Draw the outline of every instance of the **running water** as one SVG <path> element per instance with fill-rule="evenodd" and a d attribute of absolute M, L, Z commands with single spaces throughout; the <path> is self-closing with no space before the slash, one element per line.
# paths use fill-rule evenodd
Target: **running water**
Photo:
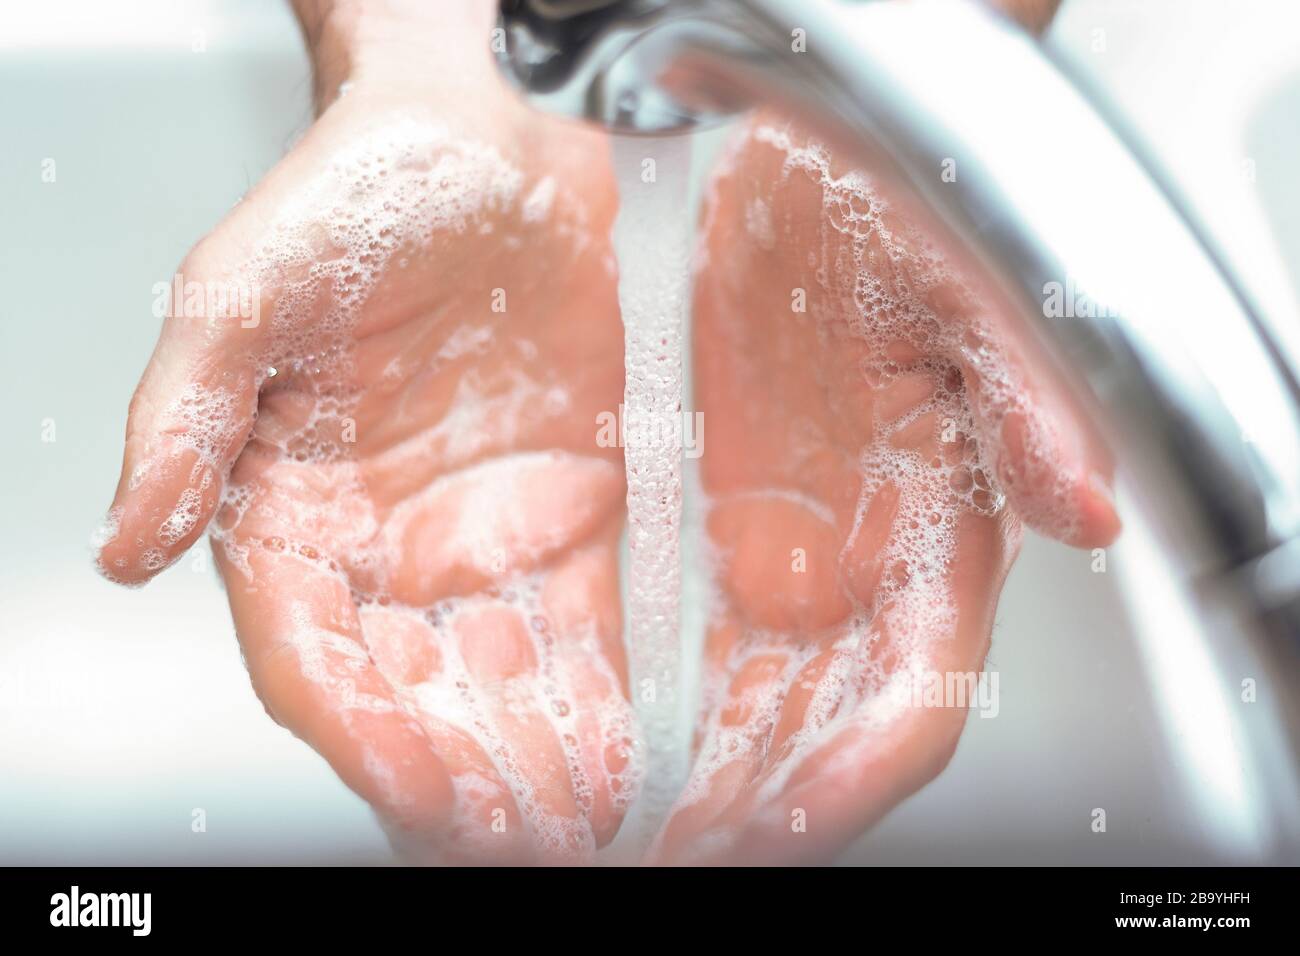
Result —
<path fill-rule="evenodd" d="M 681 705 L 681 553 L 684 331 L 688 295 L 690 218 L 686 200 L 691 148 L 688 136 L 660 138 L 614 137 L 614 157 L 620 192 L 620 209 L 612 235 L 620 270 L 619 299 L 625 330 L 625 404 L 623 416 L 628 522 L 627 597 L 625 607 L 633 700 L 646 746 L 645 782 L 637 808 L 637 831 L 649 834 L 664 819 L 685 779 L 688 753 L 679 733 Z"/>

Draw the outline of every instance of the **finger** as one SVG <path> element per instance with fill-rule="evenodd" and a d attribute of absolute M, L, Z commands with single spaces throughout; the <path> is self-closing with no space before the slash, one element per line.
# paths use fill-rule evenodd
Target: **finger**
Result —
<path fill-rule="evenodd" d="M 789 677 L 791 654 L 782 648 L 752 642 L 724 672 L 713 676 L 726 684 L 717 704 L 710 712 L 706 736 L 694 762 L 690 778 L 659 838 L 651 849 L 650 860 L 655 863 L 690 862 L 704 858 L 735 829 L 744 811 L 744 796 L 763 765 Z M 707 842 L 702 838 L 711 831 L 715 835 Z"/>
<path fill-rule="evenodd" d="M 359 612 L 366 645 L 377 667 L 402 701 L 407 702 L 453 781 L 456 809 L 445 834 L 408 834 L 390 827 L 390 838 L 397 852 L 412 864 L 449 863 L 480 865 L 526 864 L 533 861 L 533 851 L 519 807 L 488 752 L 473 733 L 474 719 L 467 719 L 457 684 L 458 673 L 447 665 L 443 650 L 449 637 L 446 626 L 432 624 L 423 614 L 412 609 L 371 603 L 362 606 Z"/>
<path fill-rule="evenodd" d="M 1120 533 L 1120 523 L 1112 495 L 1113 461 L 1103 444 L 1094 436 L 1073 404 L 1022 358 L 1007 354 L 1010 349 L 981 343 L 967 350 L 963 360 L 963 373 L 978 431 L 990 445 L 985 451 L 1000 486 L 1013 508 L 1030 527 L 1066 544 L 1088 548 L 1106 546 Z"/>
<path fill-rule="evenodd" d="M 324 565 L 288 551 L 271 551 L 253 542 L 245 558 L 246 568 L 237 567 L 220 547 L 215 556 L 226 583 L 236 629 L 254 687 L 272 717 L 320 753 L 348 787 L 372 805 L 388 823 L 407 834 L 436 841 L 452 820 L 453 794 L 451 779 L 421 726 L 396 701 L 391 687 L 371 660 L 364 645 L 357 611 L 344 577 Z"/>
<path fill-rule="evenodd" d="M 974 434 L 945 435 L 949 452 L 955 437 L 960 443 L 977 438 L 978 451 L 968 450 L 967 458 L 979 461 L 996 480 L 996 486 L 1026 524 L 1056 540 L 1078 547 L 1102 547 L 1118 536 L 1120 524 L 1112 496 L 1113 462 L 1106 446 L 1049 363 L 1011 320 L 1007 299 L 987 283 L 966 250 L 945 246 L 946 260 L 925 252 L 914 223 L 883 215 L 878 227 L 893 232 L 894 267 L 909 286 L 926 290 L 910 304 L 932 315 L 930 346 L 957 367 L 942 378 L 959 373 L 963 402 L 969 409 L 945 423 L 945 432 L 961 429 Z M 913 404 L 909 381 L 901 377 L 881 395 L 886 407 L 894 390 L 901 408 Z M 905 340 L 891 346 L 902 351 L 889 355 L 905 366 L 913 357 Z M 956 381 L 945 386 L 949 395 L 957 395 Z M 875 270 L 888 276 L 889 270 L 879 263 Z"/>
<path fill-rule="evenodd" d="M 320 122 L 188 256 L 159 300 L 167 305 L 163 329 L 129 407 L 122 470 L 108 517 L 92 540 L 98 569 L 113 582 L 141 586 L 179 557 L 200 535 L 220 503 L 223 482 L 251 433 L 261 383 L 285 346 L 295 342 L 327 311 L 324 283 L 307 284 L 310 247 L 321 240 L 313 229 L 301 229 L 300 209 L 318 209 L 326 200 L 314 192 L 337 177 L 320 171 L 321 145 L 338 138 L 346 124 Z M 275 314 L 281 298 L 293 305 L 291 323 Z"/>
<path fill-rule="evenodd" d="M 515 609 L 500 603 L 461 612 L 454 625 L 458 650 L 464 663 L 496 765 L 511 788 L 527 822 L 541 862 L 567 862 L 584 860 L 594 852 L 594 834 L 575 797 L 573 776 L 576 766 L 550 718 L 556 711 L 535 692 L 540 676 L 539 652 L 522 617 Z"/>
<path fill-rule="evenodd" d="M 632 710 L 628 695 L 627 663 L 623 646 L 618 586 L 617 531 L 615 527 L 600 540 L 566 558 L 548 577 L 541 598 L 545 614 L 529 622 L 545 650 L 550 650 L 555 668 L 554 676 L 566 690 L 563 702 L 553 704 L 552 711 L 560 725 L 558 729 L 581 764 L 580 777 L 587 783 L 579 803 L 590 824 L 598 848 L 611 842 L 640 786 L 640 764 L 636 759 Z"/>
<path fill-rule="evenodd" d="M 605 540 L 576 552 L 550 572 L 534 608 L 523 594 L 476 602 L 434 622 L 400 608 L 366 605 L 361 612 L 367 645 L 378 667 L 409 701 L 456 784 L 458 806 L 450 853 L 469 862 L 569 862 L 584 859 L 612 838 L 635 791 L 635 768 L 629 766 L 631 719 L 619 630 L 614 533 Z"/>
<path fill-rule="evenodd" d="M 178 276 L 164 328 L 129 408 L 122 470 L 107 521 L 95 539 L 97 567 L 111 581 L 140 586 L 178 558 L 199 536 L 218 506 L 225 477 L 251 432 L 261 375 L 252 358 L 261 338 L 260 317 L 263 306 L 258 289 L 216 257 L 217 239 L 192 252 Z"/>
<path fill-rule="evenodd" d="M 1024 522 L 1049 537 L 1081 548 L 1107 545 L 1119 534 L 1120 524 L 1111 493 L 1114 465 L 1108 449 L 1045 359 L 1022 337 L 1009 316 L 1004 298 L 978 278 L 963 253 L 953 250 L 952 261 L 961 265 L 958 272 L 910 249 L 907 233 L 894 249 L 910 250 L 900 257 L 910 282 L 927 290 L 916 304 L 933 314 L 935 335 L 931 346 L 956 367 L 944 372 L 938 380 L 947 395 L 959 398 L 959 406 L 943 424 L 944 454 L 962 458 L 962 447 L 974 439 L 978 447 L 965 447 L 965 458 L 978 463 L 997 480 L 987 489 L 999 488 Z M 924 388 L 926 376 L 900 376 L 880 394 L 882 413 L 894 404 L 906 409 L 916 403 L 913 388 Z M 903 340 L 890 346 L 890 357 L 904 367 L 920 354 Z"/>
<path fill-rule="evenodd" d="M 679 862 L 711 863 L 727 861 L 771 781 L 789 761 L 798 757 L 802 743 L 817 732 L 839 712 L 841 694 L 847 673 L 843 651 L 809 649 L 816 655 L 807 661 L 807 652 L 781 661 L 780 671 L 774 670 L 762 696 L 766 698 L 763 712 L 749 711 L 749 724 L 740 735 L 733 727 L 725 740 L 711 740 L 697 767 L 694 791 L 686 794 L 653 849 L 652 863 Z M 718 755 L 730 748 L 741 753 L 717 768 Z M 736 737 L 742 737 L 748 745 L 736 747 Z"/>
<path fill-rule="evenodd" d="M 768 776 L 781 784 L 776 792 L 766 779 L 757 781 L 755 806 L 726 858 L 737 863 L 796 863 L 828 860 L 900 802 L 938 775 L 952 758 L 968 712 L 947 699 L 936 703 L 913 693 L 919 675 L 980 674 L 988 649 L 997 596 L 1013 555 L 1006 542 L 1015 532 L 998 519 L 966 514 L 961 521 L 951 575 L 954 617 L 951 630 L 917 636 L 904 601 L 881 612 L 879 633 L 869 647 L 873 659 L 891 664 L 884 684 L 827 721 L 817 693 L 804 694 L 807 711 L 801 725 L 816 730 L 803 745 L 774 762 Z M 843 681 L 843 670 L 829 665 L 820 680 L 834 682 L 836 694 Z M 924 648 L 919 656 L 905 648 Z M 854 662 L 860 676 L 862 660 Z"/>

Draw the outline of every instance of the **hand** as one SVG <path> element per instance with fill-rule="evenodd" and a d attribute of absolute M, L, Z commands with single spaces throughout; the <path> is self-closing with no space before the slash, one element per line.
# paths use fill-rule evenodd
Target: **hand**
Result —
<path fill-rule="evenodd" d="M 376 807 L 398 843 L 415 858 L 480 862 L 582 860 L 611 839 L 638 784 L 618 600 L 617 543 L 623 519 L 622 454 L 596 446 L 596 415 L 617 408 L 622 396 L 622 336 L 608 235 L 617 199 L 603 138 L 529 113 L 500 84 L 486 46 L 494 3 L 304 3 L 299 4 L 314 57 L 321 116 L 297 146 L 184 261 L 183 280 L 250 294 L 213 310 L 175 304 L 130 408 L 124 465 L 98 562 L 110 579 L 140 585 L 181 555 L 208 526 L 253 685 L 273 717 L 318 750 L 350 787 Z"/>
<path fill-rule="evenodd" d="M 695 289 L 694 363 L 697 401 L 710 435 L 700 468 L 719 588 L 707 640 L 703 705 L 691 782 L 653 849 L 657 862 L 785 862 L 825 860 L 945 767 L 953 752 L 967 712 L 928 694 L 946 675 L 982 672 L 999 591 L 1019 545 L 1019 516 L 1043 532 L 1083 548 L 1105 545 L 1119 530 L 1108 492 L 1108 462 L 1000 334 L 981 294 L 877 192 L 866 174 L 845 166 L 778 116 L 754 118 L 713 183 Z"/>
<path fill-rule="evenodd" d="M 778 115 L 759 115 L 738 138 L 710 190 L 695 296 L 694 355 L 697 405 L 710 423 L 710 448 L 700 464 L 719 584 L 704 663 L 704 696 L 691 781 L 651 851 L 655 862 L 793 862 L 826 860 L 947 765 L 966 717 L 963 709 L 922 707 L 936 677 L 982 672 L 999 591 L 1018 549 L 1020 517 L 1044 532 L 1083 547 L 1105 544 L 1119 532 L 1108 490 L 1109 462 L 1052 388 L 1041 387 L 961 274 L 871 183 Z M 1058 0 L 990 0 L 1030 29 L 1041 32 L 1050 21 Z"/>

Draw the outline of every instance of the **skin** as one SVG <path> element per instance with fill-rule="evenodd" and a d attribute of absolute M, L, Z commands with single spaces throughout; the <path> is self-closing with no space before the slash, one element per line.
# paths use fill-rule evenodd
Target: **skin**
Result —
<path fill-rule="evenodd" d="M 271 716 L 321 753 L 347 785 L 372 804 L 408 859 L 434 862 L 583 862 L 614 836 L 637 784 L 617 583 L 617 543 L 624 519 L 621 452 L 597 445 L 594 421 L 622 401 L 622 343 L 609 238 L 617 200 L 603 138 L 526 111 L 501 85 L 483 47 L 493 3 L 297 2 L 314 65 L 319 118 L 303 139 L 180 266 L 185 279 L 252 287 L 262 319 L 254 326 L 232 310 L 169 318 L 131 405 L 122 473 L 98 563 L 109 578 L 132 585 L 146 582 L 209 531 L 252 682 Z M 652 862 L 783 862 L 826 858 L 942 769 L 955 746 L 965 712 L 929 709 L 905 715 L 884 735 L 867 735 L 842 702 L 824 726 L 808 726 L 808 687 L 833 659 L 855 609 L 873 609 L 874 635 L 857 647 L 888 674 L 898 621 L 878 598 L 905 488 L 884 483 L 855 533 L 864 452 L 885 417 L 903 416 L 935 386 L 921 375 L 905 388 L 862 381 L 853 360 L 864 346 L 841 333 L 853 317 L 808 275 L 807 253 L 821 248 L 822 196 L 811 179 L 785 176 L 771 148 L 749 144 L 716 183 L 695 299 L 696 400 L 710 426 L 701 475 L 712 505 L 707 531 L 718 553 L 718 605 L 710 632 L 699 754 L 733 726 L 751 743 L 741 759 L 697 764 L 695 798 L 679 806 L 650 851 Z M 956 613 L 927 662 L 939 671 L 981 669 L 998 592 L 1015 553 L 1017 519 L 1058 509 L 1062 476 L 1028 468 L 1014 419 L 997 438 L 1011 510 L 961 516 L 944 580 Z M 1064 408 L 1025 371 L 1017 378 L 1061 441 L 1075 545 L 1105 544 L 1118 528 L 1102 483 L 1105 459 L 1077 434 Z M 426 202 L 394 232 L 379 233 L 382 206 L 432 194 L 462 202 L 461 229 Z M 354 205 L 374 215 L 353 234 L 373 243 L 360 270 L 331 224 Z M 747 204 L 761 197 L 782 229 L 776 247 L 756 242 L 745 226 Z M 910 454 L 942 453 L 933 416 L 921 416 L 897 441 Z M 512 170 L 495 199 L 474 203 L 459 173 Z M 803 285 L 826 338 L 809 322 L 789 322 L 789 289 Z M 216 429 L 186 395 L 223 396 Z M 808 831 L 790 839 L 789 810 L 805 811 Z M 794 546 L 807 551 L 808 569 L 795 577 L 788 556 Z M 432 168 L 460 170 L 435 184 L 411 179 Z M 776 699 L 779 720 L 765 722 L 753 704 Z M 528 198 L 551 195 L 545 216 L 532 216 Z M 1018 12 L 1045 22 L 1049 4 Z M 356 190 L 362 151 L 371 177 Z M 956 304 L 936 320 L 964 321 Z"/>

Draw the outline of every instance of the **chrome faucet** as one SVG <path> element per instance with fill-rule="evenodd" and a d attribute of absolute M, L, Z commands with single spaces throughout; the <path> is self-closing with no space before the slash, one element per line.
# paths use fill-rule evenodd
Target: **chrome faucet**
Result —
<path fill-rule="evenodd" d="M 619 134 L 683 133 L 724 119 L 759 102 L 785 103 L 827 140 L 858 155 L 895 195 L 958 247 L 1004 301 L 1019 339 L 1065 380 L 1079 406 L 1106 437 L 1163 550 L 1165 570 L 1188 597 L 1206 640 L 1186 653 L 1214 662 L 1229 753 L 1191 759 L 1200 773 L 1240 775 L 1242 859 L 1296 861 L 1300 846 L 1300 616 L 1300 378 L 1241 287 L 1164 177 L 1109 112 L 1071 80 L 1030 35 L 975 0 L 502 0 L 500 25 L 506 38 L 500 66 L 539 109 L 596 122 Z M 1048 290 L 1066 288 L 1087 297 L 1085 312 L 1046 308 Z M 1254 700 L 1239 688 L 1256 680 Z"/>

